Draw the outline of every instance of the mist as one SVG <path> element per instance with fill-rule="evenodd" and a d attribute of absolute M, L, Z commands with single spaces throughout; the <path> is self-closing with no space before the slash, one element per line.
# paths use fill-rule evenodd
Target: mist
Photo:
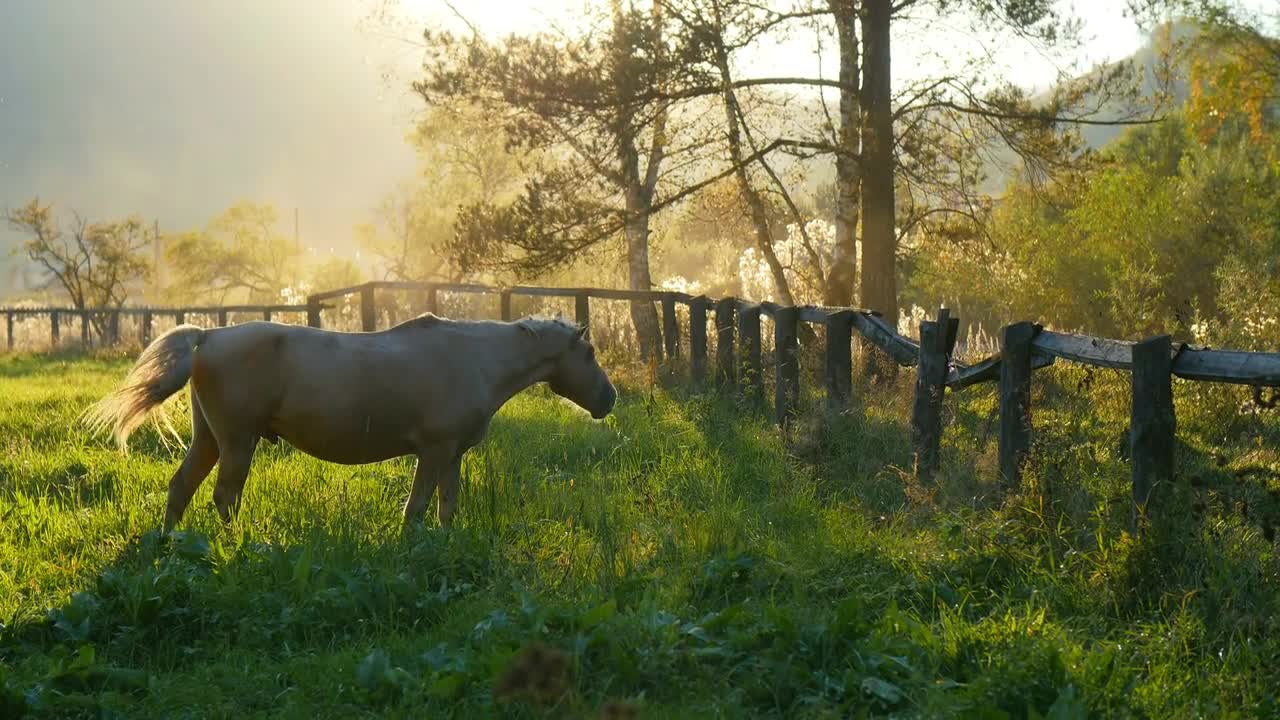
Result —
<path fill-rule="evenodd" d="M 275 204 L 288 231 L 297 208 L 302 243 L 319 252 L 351 252 L 353 225 L 368 220 L 373 207 L 397 183 L 413 173 L 413 153 L 404 141 L 417 106 L 408 89 L 407 77 L 386 71 L 416 66 L 415 56 L 360 31 L 364 3 L 327 0 L 264 2 L 226 0 L 210 3 L 175 3 L 162 0 L 122 0 L 109 3 L 11 2 L 0 8 L 0 209 L 11 209 L 37 196 L 64 212 L 77 211 L 90 221 L 138 213 L 167 232 L 202 227 L 221 210 L 241 200 Z M 10 253 L 20 236 L 0 227 L 0 293 L 21 286 L 26 260 Z"/>

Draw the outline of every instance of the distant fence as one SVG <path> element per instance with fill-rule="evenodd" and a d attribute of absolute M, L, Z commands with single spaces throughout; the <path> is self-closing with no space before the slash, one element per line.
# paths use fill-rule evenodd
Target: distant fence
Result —
<path fill-rule="evenodd" d="M 1001 477 L 1008 488 L 1018 488 L 1032 441 L 1031 379 L 1033 370 L 1049 366 L 1058 358 L 1088 365 L 1129 371 L 1132 376 L 1130 443 L 1135 513 L 1144 511 L 1154 481 L 1172 476 L 1176 421 L 1171 378 L 1261 386 L 1280 387 L 1280 354 L 1203 349 L 1172 341 L 1167 335 L 1131 342 L 1053 332 L 1026 321 L 1003 328 L 1000 352 L 969 366 L 953 359 L 959 320 L 942 308 L 934 320 L 920 323 L 920 341 L 904 337 L 876 312 L 842 307 L 792 307 L 677 292 L 517 286 L 505 288 L 471 284 L 384 281 L 368 283 L 309 295 L 305 305 L 239 306 L 204 308 L 135 308 L 80 310 L 49 308 L 0 309 L 6 315 L 12 349 L 14 316 L 50 315 L 53 338 L 57 340 L 60 314 L 79 317 L 87 345 L 91 317 L 105 317 L 108 342 L 118 341 L 120 315 L 140 315 L 143 341 L 148 340 L 152 317 L 171 314 L 180 323 L 190 314 L 208 314 L 226 326 L 229 313 L 260 313 L 265 320 L 284 313 L 305 314 L 308 326 L 320 328 L 327 302 L 357 295 L 362 331 L 378 330 L 377 290 L 420 292 L 426 310 L 438 313 L 440 292 L 497 295 L 501 320 L 511 321 L 513 296 L 573 298 L 575 320 L 588 325 L 592 299 L 650 302 L 661 306 L 662 353 L 673 359 L 687 352 L 692 382 L 706 383 L 709 370 L 717 387 L 737 387 L 760 398 L 764 395 L 762 316 L 772 320 L 774 348 L 774 419 L 785 428 L 797 416 L 801 396 L 799 340 L 802 323 L 825 327 L 824 380 L 827 403 L 834 408 L 846 406 L 852 391 L 852 341 L 854 331 L 901 366 L 917 368 L 911 423 L 915 471 L 922 481 L 931 482 L 938 473 L 942 430 L 942 402 L 947 387 L 956 390 L 986 382 L 999 383 L 999 464 Z M 676 306 L 687 308 L 688 341 L 684 343 Z M 714 318 L 715 362 L 708 353 L 708 317 Z"/>
<path fill-rule="evenodd" d="M 62 342 L 64 325 L 71 323 L 73 333 L 78 328 L 80 345 L 85 347 L 118 345 L 124 337 L 122 326 L 126 319 L 136 320 L 137 327 L 135 336 L 140 343 L 147 344 L 154 335 L 156 319 L 172 318 L 175 324 L 182 324 L 198 317 L 207 318 L 218 326 L 227 326 L 232 314 L 250 314 L 269 321 L 290 313 L 304 314 L 309 311 L 309 305 L 248 305 L 214 306 L 91 308 L 42 307 L 0 308 L 0 313 L 5 316 L 6 336 L 6 347 L 10 352 L 16 349 L 15 323 L 43 316 L 47 317 L 49 343 L 56 347 Z"/>

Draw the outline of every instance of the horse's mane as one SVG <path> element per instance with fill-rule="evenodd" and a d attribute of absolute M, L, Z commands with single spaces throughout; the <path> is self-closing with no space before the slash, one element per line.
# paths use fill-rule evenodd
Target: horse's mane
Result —
<path fill-rule="evenodd" d="M 546 316 L 530 316 L 516 321 L 517 325 L 523 329 L 536 335 L 540 335 L 549 331 L 556 332 L 575 332 L 579 329 L 578 325 L 561 316 L 550 317 Z"/>
<path fill-rule="evenodd" d="M 562 316 L 549 316 L 538 315 L 522 318 L 512 323 L 536 337 L 540 337 L 552 333 L 571 333 L 579 330 L 580 326 Z M 476 320 L 456 320 L 437 316 L 429 311 L 399 324 L 392 329 L 444 326 L 493 325 L 496 321 Z"/>

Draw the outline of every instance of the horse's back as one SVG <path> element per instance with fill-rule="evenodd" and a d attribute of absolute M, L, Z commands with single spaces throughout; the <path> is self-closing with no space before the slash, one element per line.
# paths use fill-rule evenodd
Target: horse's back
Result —
<path fill-rule="evenodd" d="M 421 360 L 391 333 L 347 333 L 258 321 L 211 331 L 197 353 L 197 372 L 192 383 L 202 403 L 212 394 L 216 413 L 261 437 L 281 437 L 312 455 L 337 462 L 363 462 L 408 453 L 404 430 L 421 416 L 421 374 L 412 371 Z"/>

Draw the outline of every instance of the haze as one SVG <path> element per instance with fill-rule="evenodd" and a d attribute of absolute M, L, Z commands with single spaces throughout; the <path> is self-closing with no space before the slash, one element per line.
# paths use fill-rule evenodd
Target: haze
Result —
<path fill-rule="evenodd" d="M 213 3 L 175 3 L 162 0 L 121 0 L 113 3 L 9 2 L 0 11 L 0 208 L 12 208 L 35 196 L 95 220 L 139 213 L 169 231 L 200 227 L 221 210 L 242 199 L 274 204 L 286 219 L 298 209 L 302 242 L 318 252 L 351 252 L 351 226 L 368 220 L 377 201 L 414 172 L 414 157 L 403 139 L 418 105 L 406 86 L 420 60 L 414 41 L 426 25 L 466 29 L 441 0 L 413 0 L 389 5 L 400 23 L 380 24 L 375 33 L 362 20 L 385 3 L 330 0 L 263 2 L 224 0 Z M 536 6 L 491 2 L 458 5 L 485 33 L 500 34 L 572 24 L 583 2 L 557 1 Z M 1138 46 L 1141 36 L 1110 1 L 1085 30 L 1095 39 L 1085 52 L 1089 61 L 1120 57 Z M 757 59 L 774 73 L 812 74 L 812 39 L 798 36 Z M 1019 83 L 1044 86 L 1053 81 L 1057 64 L 1007 48 L 1000 55 Z M 23 262 L 7 252 L 0 253 L 0 290 L 15 283 Z M 18 237 L 0 228 L 0 243 L 11 248 Z M 903 43 L 925 46 L 939 38 L 904 38 Z M 909 75 L 912 62 L 896 65 Z"/>

